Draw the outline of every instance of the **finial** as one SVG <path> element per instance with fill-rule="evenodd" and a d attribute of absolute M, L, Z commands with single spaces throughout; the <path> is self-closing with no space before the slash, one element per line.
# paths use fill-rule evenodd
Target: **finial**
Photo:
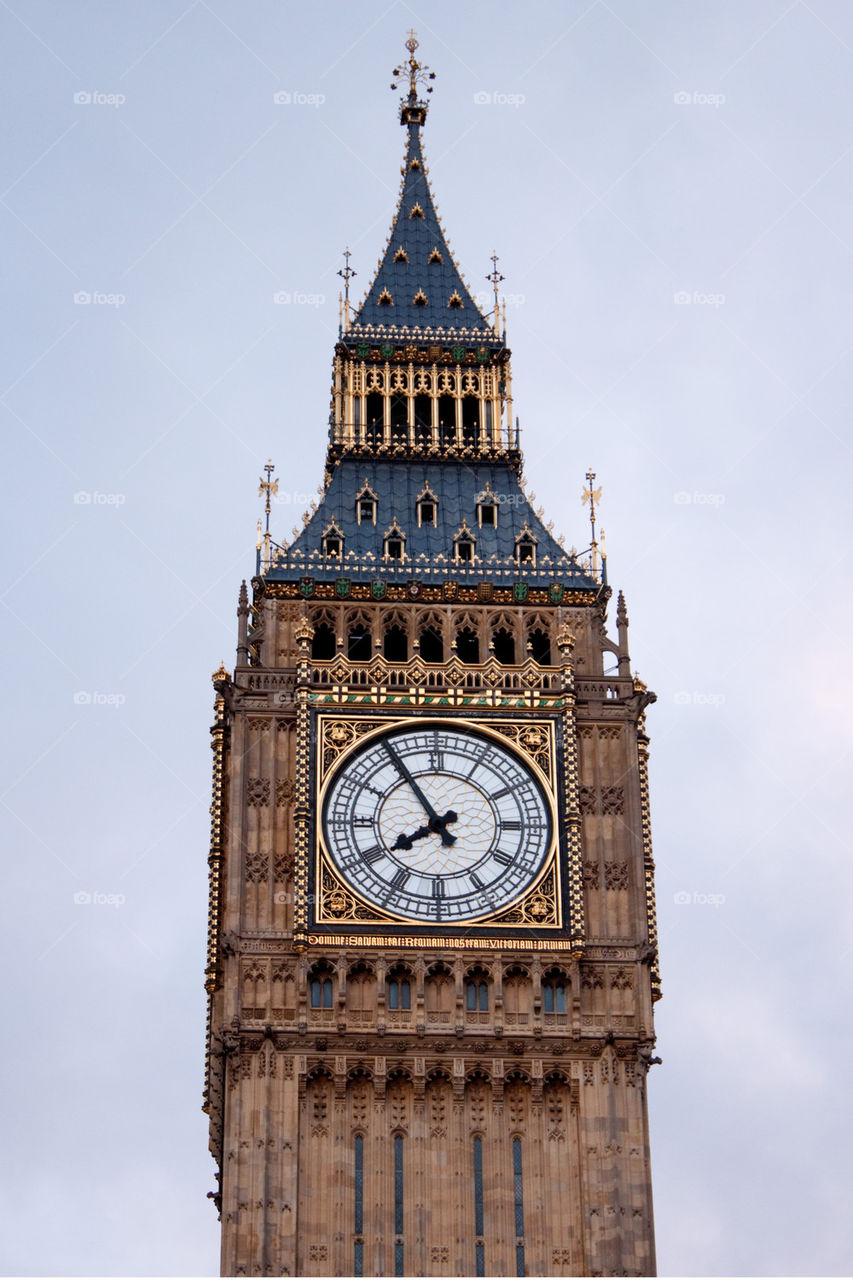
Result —
<path fill-rule="evenodd" d="M 596 539 L 596 515 L 595 504 L 601 501 L 602 487 L 592 488 L 596 475 L 590 468 L 586 474 L 587 487 L 583 490 L 581 499 L 583 504 L 589 504 L 590 510 L 591 536 L 591 559 L 593 576 L 597 576 L 598 568 L 598 545 Z"/>
<path fill-rule="evenodd" d="M 394 80 L 391 85 L 392 90 L 397 90 L 399 82 L 408 74 L 409 84 L 408 96 L 401 103 L 401 123 L 407 125 L 413 123 L 423 125 L 426 116 L 427 103 L 418 99 L 418 85 L 424 85 L 428 94 L 433 92 L 432 87 L 425 82 L 435 79 L 435 73 L 416 59 L 415 52 L 419 45 L 414 30 L 410 29 L 405 45 L 410 57 L 393 70 Z"/>
<path fill-rule="evenodd" d="M 504 281 L 505 277 L 499 272 L 497 266 L 499 259 L 495 250 L 491 257 L 493 267 L 492 272 L 485 277 L 487 281 L 492 282 L 494 294 L 493 326 L 497 334 L 499 332 L 500 320 L 500 307 L 498 289 L 499 283 Z"/>
<path fill-rule="evenodd" d="M 339 269 L 337 273 L 344 281 L 345 286 L 344 309 L 344 331 L 347 332 L 350 326 L 349 315 L 349 283 L 351 278 L 358 273 L 350 267 L 350 262 L 351 252 L 347 246 L 344 252 L 345 266 L 343 269 Z"/>
<path fill-rule="evenodd" d="M 264 468 L 267 477 L 265 481 L 262 477 L 259 482 L 259 496 L 265 495 L 265 514 L 266 522 L 264 538 L 264 570 L 268 569 L 270 561 L 270 530 L 271 496 L 277 495 L 279 483 L 277 478 L 274 482 L 271 478 L 274 470 L 274 465 L 269 458 Z"/>

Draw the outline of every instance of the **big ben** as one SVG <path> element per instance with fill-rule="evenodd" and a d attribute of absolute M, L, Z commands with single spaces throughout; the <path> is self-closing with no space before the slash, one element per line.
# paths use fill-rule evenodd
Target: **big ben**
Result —
<path fill-rule="evenodd" d="M 293 1276 L 649 1275 L 655 1267 L 646 1083 L 654 1046 L 653 1004 L 660 995 L 644 713 L 654 697 L 631 672 L 626 603 L 617 595 L 614 629 L 607 629 L 612 592 L 595 530 L 595 475 L 586 476 L 592 533 L 588 551 L 568 550 L 537 514 L 525 489 L 497 264 L 492 309 L 478 305 L 456 265 L 435 210 L 422 143 L 431 78 L 410 33 L 407 58 L 395 72 L 405 144 L 400 193 L 387 245 L 362 302 L 352 306 L 347 255 L 321 497 L 289 545 L 269 525 L 274 467 L 260 481 L 268 513 L 250 586 L 239 590 L 236 666 L 214 672 L 206 1107 L 219 1181 L 223 1274 Z M 585 471 L 569 456 L 567 479 Z"/>

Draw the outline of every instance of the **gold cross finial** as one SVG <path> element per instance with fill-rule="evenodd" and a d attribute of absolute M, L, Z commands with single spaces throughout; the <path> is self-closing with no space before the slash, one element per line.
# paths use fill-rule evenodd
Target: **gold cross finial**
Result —
<path fill-rule="evenodd" d="M 426 65 L 419 62 L 415 56 L 415 52 L 419 45 L 414 29 L 410 29 L 405 45 L 409 53 L 408 61 L 396 67 L 393 72 L 394 81 L 391 86 L 392 90 L 396 90 L 398 86 L 397 82 L 408 75 L 409 81 L 409 90 L 408 97 L 409 103 L 413 105 L 417 103 L 419 84 L 425 84 L 427 80 L 435 80 L 435 75 Z M 426 84 L 426 93 L 432 93 L 432 87 Z"/>
<path fill-rule="evenodd" d="M 498 307 L 499 307 L 498 286 L 505 278 L 498 270 L 497 266 L 499 259 L 496 250 L 492 252 L 491 259 L 493 266 L 492 272 L 488 274 L 485 278 L 492 283 L 494 292 L 495 304 L 495 316 L 497 321 Z"/>
<path fill-rule="evenodd" d="M 271 478 L 275 468 L 269 458 L 267 464 L 263 467 L 266 474 L 266 481 L 262 477 L 259 482 L 259 496 L 265 496 L 266 533 L 269 534 L 269 521 L 271 510 L 271 496 L 276 496 L 278 492 L 279 482 L 277 478 L 274 482 Z"/>
<path fill-rule="evenodd" d="M 586 474 L 587 487 L 582 490 L 582 504 L 589 504 L 591 529 L 591 545 L 593 573 L 597 573 L 598 561 L 598 546 L 596 540 L 596 503 L 600 503 L 602 491 L 601 487 L 595 488 L 593 486 L 596 476 L 595 472 L 590 468 Z"/>

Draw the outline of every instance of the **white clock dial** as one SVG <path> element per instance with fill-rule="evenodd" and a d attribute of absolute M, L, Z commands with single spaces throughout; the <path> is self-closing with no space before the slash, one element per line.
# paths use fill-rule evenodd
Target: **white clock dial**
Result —
<path fill-rule="evenodd" d="M 322 815 L 324 842 L 339 873 L 362 898 L 392 914 L 417 921 L 459 923 L 487 916 L 511 903 L 537 878 L 553 839 L 551 811 L 545 791 L 532 769 L 503 742 L 456 725 L 428 724 L 395 730 L 367 742 L 344 760 L 325 790 Z"/>

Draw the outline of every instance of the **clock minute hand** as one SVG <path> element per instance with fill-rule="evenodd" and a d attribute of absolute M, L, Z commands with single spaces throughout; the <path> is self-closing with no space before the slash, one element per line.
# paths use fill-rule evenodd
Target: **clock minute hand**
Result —
<path fill-rule="evenodd" d="M 383 744 L 393 764 L 402 777 L 409 785 L 424 809 L 430 821 L 431 828 L 439 834 L 443 845 L 449 846 L 455 843 L 456 837 L 452 835 L 446 830 L 444 823 L 426 797 L 402 759 L 392 748 L 386 740 Z"/>

